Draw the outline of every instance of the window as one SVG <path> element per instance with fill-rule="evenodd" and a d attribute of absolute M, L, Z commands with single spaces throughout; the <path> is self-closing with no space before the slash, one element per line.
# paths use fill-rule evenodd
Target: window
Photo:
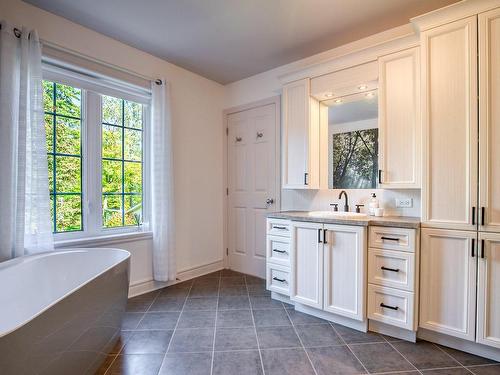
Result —
<path fill-rule="evenodd" d="M 144 215 L 144 152 L 147 102 L 134 99 L 133 95 L 124 95 L 104 93 L 88 89 L 63 79 L 59 80 L 50 75 L 51 80 L 44 80 L 43 85 L 45 124 L 47 140 L 47 156 L 49 175 L 49 191 L 51 199 L 51 214 L 54 233 L 65 238 L 93 236 L 119 230 L 120 232 L 140 229 Z"/>
<path fill-rule="evenodd" d="M 44 104 L 47 145 L 47 154 L 49 177 L 49 189 L 51 201 L 51 213 L 54 233 L 83 230 L 82 223 L 82 151 L 81 128 L 82 120 L 81 115 L 82 91 L 76 88 L 44 80 Z"/>

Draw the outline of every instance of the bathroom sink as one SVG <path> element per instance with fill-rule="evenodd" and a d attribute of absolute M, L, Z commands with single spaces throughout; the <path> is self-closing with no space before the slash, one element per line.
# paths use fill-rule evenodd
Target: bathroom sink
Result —
<path fill-rule="evenodd" d="M 334 211 L 313 211 L 308 213 L 308 216 L 312 217 L 323 218 L 330 218 L 335 219 L 333 218 L 346 219 L 360 219 L 366 217 L 367 215 L 363 213 L 348 212 Z"/>

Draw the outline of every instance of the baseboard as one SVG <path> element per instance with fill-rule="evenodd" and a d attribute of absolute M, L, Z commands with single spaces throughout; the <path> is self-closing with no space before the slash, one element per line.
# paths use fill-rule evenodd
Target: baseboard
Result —
<path fill-rule="evenodd" d="M 148 280 L 140 282 L 134 284 L 129 287 L 129 298 L 137 296 L 146 293 L 172 285 L 197 277 L 202 276 L 206 274 L 224 269 L 224 264 L 223 260 L 183 270 L 177 273 L 177 280 L 173 281 L 165 282 L 161 282 L 153 280 Z"/>
<path fill-rule="evenodd" d="M 369 331 L 371 331 L 383 334 L 389 336 L 412 342 L 416 342 L 416 336 L 417 338 L 416 332 L 393 326 L 380 322 L 372 320 L 369 320 L 368 327 Z"/>
<path fill-rule="evenodd" d="M 418 338 L 432 342 L 455 349 L 490 359 L 499 362 L 500 360 L 500 349 L 495 348 L 461 339 L 439 333 L 425 329 L 419 328 L 417 335 Z"/>
<path fill-rule="evenodd" d="M 295 310 L 301 312 L 342 325 L 362 332 L 367 332 L 368 328 L 368 321 L 359 321 L 327 312 L 310 307 L 296 302 L 295 305 Z"/>

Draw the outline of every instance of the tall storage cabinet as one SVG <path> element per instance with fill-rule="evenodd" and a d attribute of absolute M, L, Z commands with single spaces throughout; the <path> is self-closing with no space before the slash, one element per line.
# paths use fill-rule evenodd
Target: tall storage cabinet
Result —
<path fill-rule="evenodd" d="M 300 189 L 318 189 L 320 181 L 319 170 L 320 157 L 319 150 L 319 102 L 310 96 L 310 79 L 307 78 L 286 84 L 283 88 L 283 121 L 282 144 L 282 175 L 283 179 L 282 184 L 283 188 Z"/>
<path fill-rule="evenodd" d="M 421 32 L 423 107 L 423 162 L 421 268 L 420 327 L 482 344 L 500 348 L 500 253 L 500 133 L 500 21 L 500 7 L 425 30 Z"/>

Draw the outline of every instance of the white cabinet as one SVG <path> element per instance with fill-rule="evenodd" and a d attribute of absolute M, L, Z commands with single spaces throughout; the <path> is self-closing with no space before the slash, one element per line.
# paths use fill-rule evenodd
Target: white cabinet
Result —
<path fill-rule="evenodd" d="M 291 281 L 290 296 L 291 300 L 319 309 L 323 309 L 323 245 L 322 241 L 323 231 L 323 224 L 300 222 L 293 222 L 291 244 L 292 251 L 291 264 Z"/>
<path fill-rule="evenodd" d="M 500 105 L 497 105 L 500 101 L 500 8 L 479 15 L 479 94 L 480 98 L 479 105 L 479 130 L 480 144 L 479 153 L 480 167 L 479 189 L 480 211 L 479 218 L 480 230 L 500 232 Z"/>
<path fill-rule="evenodd" d="M 333 313 L 357 320 L 361 321 L 365 318 L 364 302 L 366 278 L 366 242 L 365 227 L 340 225 L 330 225 L 324 224 L 324 231 L 323 245 L 324 253 L 324 274 L 323 278 L 324 292 L 324 310 Z"/>
<path fill-rule="evenodd" d="M 444 228 L 471 230 L 476 228 L 473 222 L 473 208 L 477 206 L 477 184 L 478 170 L 477 155 L 478 151 L 477 88 L 477 33 L 476 15 L 421 32 L 422 78 L 423 153 L 422 214 L 423 225 Z"/>
<path fill-rule="evenodd" d="M 477 310 L 477 342 L 498 348 L 500 348 L 500 248 L 500 234 L 486 233 L 479 233 L 479 239 L 480 241 L 478 259 L 478 287 Z"/>
<path fill-rule="evenodd" d="M 320 170 L 319 163 L 319 102 L 310 96 L 310 80 L 307 78 L 286 84 L 283 88 L 283 118 L 282 141 L 282 164 L 283 188 L 302 189 L 315 189 L 319 188 L 319 174 Z"/>
<path fill-rule="evenodd" d="M 475 244 L 477 232 L 432 229 L 424 228 L 421 233 L 421 263 L 420 276 L 421 280 L 420 301 L 420 327 L 468 340 L 475 341 L 476 301 L 476 254 Z"/>
<path fill-rule="evenodd" d="M 379 70 L 379 162 L 380 176 L 379 187 L 384 188 L 420 188 L 420 112 L 420 83 L 419 60 L 419 47 L 416 47 L 378 58 Z"/>

